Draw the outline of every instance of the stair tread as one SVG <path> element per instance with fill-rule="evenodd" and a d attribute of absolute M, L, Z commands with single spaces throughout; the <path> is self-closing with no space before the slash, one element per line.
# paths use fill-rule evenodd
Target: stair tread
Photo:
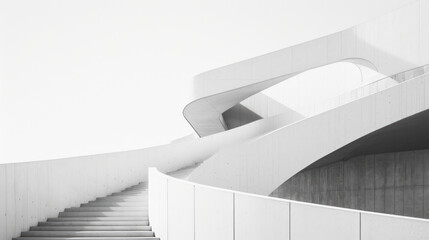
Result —
<path fill-rule="evenodd" d="M 148 216 L 148 196 L 147 183 L 145 182 L 127 188 L 120 192 L 116 192 L 104 197 L 99 197 L 92 201 L 80 204 L 80 207 L 73 207 L 67 208 L 55 218 L 48 218 L 46 222 L 39 222 L 37 226 L 30 227 L 30 230 L 21 233 L 21 237 L 14 238 L 14 240 L 66 240 L 70 239 L 83 240 L 105 239 L 110 240 L 160 240 L 155 235 L 149 223 Z"/>
<path fill-rule="evenodd" d="M 120 220 L 120 221 L 124 220 L 128 221 L 143 220 L 148 220 L 148 217 L 125 217 L 121 216 L 123 217 L 66 217 L 52 218 L 48 218 L 48 221 L 108 221 Z"/>
<path fill-rule="evenodd" d="M 61 212 L 59 213 L 59 217 L 121 217 L 119 216 L 128 217 L 132 217 L 134 216 L 139 217 L 139 216 L 143 217 L 148 216 L 148 211 L 125 211 L 121 212 L 117 211 L 107 211 L 109 212 L 104 211 L 100 211 L 98 212 L 95 211 L 91 212 Z"/>
<path fill-rule="evenodd" d="M 145 226 L 131 225 L 129 226 L 42 226 L 32 227 L 31 226 L 30 231 L 151 231 L 151 227 L 149 226 Z"/>
<path fill-rule="evenodd" d="M 99 212 L 106 211 L 116 211 L 120 212 L 133 211 L 148 211 L 147 207 L 139 206 L 141 207 L 136 206 L 126 207 L 122 206 L 118 207 L 108 206 L 103 207 L 101 206 L 90 206 L 86 207 L 74 207 L 65 209 L 65 212 L 91 212 L 95 211 Z"/>
<path fill-rule="evenodd" d="M 71 239 L 76 240 L 98 240 L 102 239 L 109 240 L 160 240 L 160 238 L 156 237 L 74 237 Z M 13 240 L 69 240 L 72 238 L 68 237 L 16 237 L 18 238 L 13 238 Z"/>
<path fill-rule="evenodd" d="M 92 202 L 81 204 L 81 207 L 92 206 L 109 206 L 126 207 L 133 207 L 146 206 L 146 204 L 142 204 L 141 202 L 110 202 L 106 201 L 104 202 Z"/>
<path fill-rule="evenodd" d="M 97 220 L 99 221 L 68 221 L 48 222 L 40 222 L 39 221 L 38 226 L 86 226 L 128 226 L 133 225 L 142 226 L 146 226 L 150 223 L 146 220 L 138 221 L 103 221 Z"/>
<path fill-rule="evenodd" d="M 106 197 L 102 198 L 98 198 L 95 200 L 89 202 L 137 202 L 146 203 L 147 201 L 147 199 L 137 198 L 125 198 L 109 197 Z"/>
<path fill-rule="evenodd" d="M 29 236 L 42 237 L 92 237 L 96 236 L 101 237 L 109 236 L 116 237 L 121 237 L 132 236 L 137 237 L 150 236 L 154 236 L 154 235 L 152 231 L 29 231 L 25 232 L 22 232 L 21 235 L 23 237 Z"/>

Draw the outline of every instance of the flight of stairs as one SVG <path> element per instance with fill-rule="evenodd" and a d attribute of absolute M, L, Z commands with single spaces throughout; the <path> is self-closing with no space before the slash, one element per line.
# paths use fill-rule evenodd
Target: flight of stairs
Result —
<path fill-rule="evenodd" d="M 148 218 L 148 207 L 147 184 L 148 183 L 144 182 L 128 188 L 120 192 L 112 194 L 106 197 L 97 198 L 96 200 L 83 204 L 78 207 L 67 208 L 64 212 L 60 212 L 57 218 L 48 218 L 47 222 L 40 222 L 36 227 L 31 227 L 29 231 L 21 233 L 21 237 L 13 238 L 16 240 L 64 240 L 68 239 L 85 240 L 99 240 L 103 239 L 110 240 L 159 240 L 151 230 Z"/>

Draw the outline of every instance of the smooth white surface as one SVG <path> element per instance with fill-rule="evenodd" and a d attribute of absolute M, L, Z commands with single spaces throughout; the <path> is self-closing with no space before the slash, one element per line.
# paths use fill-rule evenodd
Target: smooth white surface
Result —
<path fill-rule="evenodd" d="M 5 238 L 10 239 L 40 220 L 50 216 L 54 216 L 63 209 L 92 199 L 96 196 L 104 195 L 146 179 L 147 166 L 156 166 L 166 172 L 176 170 L 187 165 L 203 161 L 223 146 L 231 145 L 236 149 L 231 152 L 227 149 L 218 153 L 214 159 L 218 161 L 216 166 L 208 166 L 212 159 L 201 166 L 210 167 L 211 172 L 205 176 L 222 182 L 225 186 L 257 192 L 268 192 L 286 179 L 321 156 L 356 138 L 388 124 L 426 109 L 429 104 L 427 78 L 420 81 L 412 81 L 358 101 L 336 110 L 299 123 L 295 126 L 282 129 L 254 141 L 245 143 L 241 146 L 233 146 L 234 143 L 241 142 L 282 126 L 283 122 L 260 121 L 241 128 L 217 135 L 192 141 L 135 151 L 29 163 L 0 165 L 5 174 L 0 176 L 4 194 L 0 198 L 0 212 L 6 212 L 6 220 L 0 216 L 0 220 L 6 222 Z M 422 32 L 420 36 L 422 42 L 428 40 L 427 22 L 417 20 L 416 9 L 426 14 L 428 6 L 423 0 L 420 5 L 412 4 L 406 8 L 404 16 L 414 16 L 402 22 L 401 14 L 393 13 L 379 20 L 399 25 L 404 37 L 399 39 L 399 43 L 382 42 L 384 48 L 390 48 L 406 61 L 416 59 L 415 25 L 419 25 Z M 352 33 L 316 41 L 316 47 L 300 45 L 292 55 L 296 69 L 307 64 L 315 65 L 312 58 L 306 63 L 306 59 L 326 43 L 329 48 L 354 34 Z M 352 31 L 364 32 L 365 39 L 353 46 L 374 57 L 383 57 L 370 52 L 370 44 L 379 29 L 361 27 Z M 177 190 L 171 190 L 173 198 L 167 202 L 173 206 L 172 218 L 179 218 L 174 199 L 179 198 L 186 202 L 191 200 L 189 187 L 184 187 L 189 194 L 180 197 Z M 183 221 L 184 229 L 171 227 L 172 231 L 191 238 L 193 215 Z M 386 69 L 394 71 L 415 63 L 403 62 L 387 55 L 386 59 L 394 61 Z M 251 95 L 270 85 L 246 89 L 245 95 Z M 339 137 L 325 142 L 325 136 L 332 134 Z M 354 56 L 354 48 L 344 48 L 345 52 Z M 388 36 L 393 38 L 398 31 L 389 29 Z M 286 164 L 277 156 L 286 156 L 290 164 Z M 412 49 L 400 49 L 401 45 L 407 46 L 411 42 Z M 231 94 L 232 102 L 239 101 L 241 97 L 237 97 Z M 345 124 L 340 120 L 355 119 Z M 352 45 L 355 39 L 343 43 Z M 159 225 L 166 222 L 160 217 Z M 422 54 L 421 59 L 428 60 L 426 56 Z M 306 139 L 301 136 L 317 136 Z M 187 203 L 187 214 L 191 204 Z M 372 106 L 364 110 L 362 106 Z M 169 220 L 167 226 L 175 222 Z M 328 51 L 330 55 L 338 53 Z M 157 227 L 161 231 L 166 227 Z M 310 144 L 312 151 L 307 151 Z M 159 184 L 160 189 L 166 185 Z M 250 70 L 244 67 L 243 72 Z M 405 28 L 411 24 L 413 28 Z M 392 100 L 388 105 L 386 100 Z M 84 118 L 90 118 L 90 113 Z"/>
<path fill-rule="evenodd" d="M 388 76 L 410 69 L 424 65 L 428 63 L 429 50 L 428 46 L 429 42 L 423 36 L 429 24 L 423 16 L 429 11 L 424 3 L 428 0 L 419 0 L 397 10 L 351 28 L 332 34 L 273 52 L 202 73 L 196 76 L 194 80 L 195 99 L 184 108 L 184 115 L 200 136 L 207 136 L 224 130 L 219 120 L 220 114 L 243 100 L 269 87 L 286 80 L 300 73 L 319 67 L 342 61 L 350 61 L 357 64 L 372 68 L 382 74 Z"/>
<path fill-rule="evenodd" d="M 256 122 L 221 134 L 199 139 L 193 139 L 156 147 L 130 151 L 71 158 L 32 162 L 8 164 L 0 164 L 0 168 L 6 173 L 0 175 L 0 191 L 6 193 L 0 195 L 0 213 L 6 211 L 6 215 L 0 216 L 0 222 L 5 221 L 6 230 L 0 234 L 6 235 L 8 239 L 18 236 L 24 230 L 47 218 L 56 216 L 59 211 L 110 193 L 118 191 L 126 187 L 147 179 L 147 167 L 156 166 L 162 171 L 169 172 L 199 163 L 210 157 L 222 147 L 235 144 L 260 135 L 282 126 L 284 121 L 284 116 L 278 116 L 263 122 Z M 167 219 L 161 218 L 160 222 Z"/>
<path fill-rule="evenodd" d="M 168 220 L 167 222 L 168 217 L 167 213 L 168 199 L 167 183 L 167 179 L 162 179 L 155 176 L 150 176 L 154 174 L 153 171 L 148 171 L 148 178 L 152 179 L 148 184 L 148 202 L 150 207 L 149 210 L 149 218 L 152 225 L 152 229 L 156 234 L 156 236 L 162 239 L 167 239 L 168 232 L 167 228 Z"/>
<path fill-rule="evenodd" d="M 170 211 L 170 202 L 175 200 L 184 206 L 182 210 L 177 210 L 178 203 L 174 203 L 173 215 L 174 221 L 169 219 L 167 226 L 160 226 L 166 222 L 151 222 L 153 228 L 167 230 L 170 234 L 164 240 L 174 239 L 170 233 L 172 229 L 183 237 L 187 235 L 188 239 L 193 239 L 193 231 L 199 232 L 194 226 L 212 233 L 201 238 L 195 235 L 196 239 L 212 240 L 225 239 L 232 239 L 229 235 L 231 227 L 233 232 L 233 239 L 239 240 L 250 239 L 287 239 L 291 240 L 338 239 L 362 240 L 383 239 L 428 239 L 429 220 L 391 215 L 374 213 L 285 200 L 281 199 L 216 188 L 174 178 L 161 173 L 155 168 L 150 168 L 150 182 L 168 181 L 168 186 L 160 186 L 156 191 L 175 193 L 172 195 L 168 194 L 169 207 L 166 211 Z M 199 208 L 193 198 L 194 189 L 199 189 L 201 194 L 206 193 L 198 201 Z M 162 198 L 167 195 L 159 194 L 150 197 L 152 201 L 165 202 Z M 153 215 L 157 215 L 158 206 L 149 206 L 149 210 Z M 193 218 L 193 209 L 201 213 L 195 212 L 195 216 L 208 214 L 204 218 L 199 217 L 202 221 Z M 234 222 L 228 221 L 218 221 L 229 217 L 234 215 Z M 232 196 L 234 196 L 234 205 L 231 209 L 230 202 Z M 187 215 L 178 220 L 179 212 Z M 402 233 L 398 233 L 404 228 L 409 228 Z M 215 229 L 221 229 L 221 232 L 214 233 Z M 179 231 L 178 227 L 184 227 L 185 230 Z M 166 234 L 158 232 L 164 236 Z M 183 195 L 179 196 L 180 191 Z"/>
<path fill-rule="evenodd" d="M 428 239 L 429 235 L 429 230 L 428 226 L 429 222 L 427 219 L 424 220 L 412 218 L 403 218 L 392 216 L 388 216 L 379 214 L 364 213 L 363 212 L 361 216 L 362 220 L 362 233 L 361 240 L 389 239 L 390 240 L 407 240 L 411 239 L 416 240 L 424 240 Z"/>
<path fill-rule="evenodd" d="M 168 217 L 167 221 L 168 231 L 168 239 L 171 240 L 194 239 L 195 233 L 195 227 L 194 212 L 195 206 L 194 199 L 194 186 L 183 182 L 176 181 L 172 181 L 168 180 L 168 185 L 167 189 L 168 193 L 168 202 L 167 207 L 168 211 L 167 215 Z"/>
<path fill-rule="evenodd" d="M 290 225 L 289 222 L 289 207 L 290 203 L 285 201 L 279 201 L 275 199 L 262 198 L 257 196 L 253 196 L 245 194 L 235 193 L 235 240 L 258 240 L 263 239 L 284 240 L 288 240 L 290 231 L 289 230 Z"/>
<path fill-rule="evenodd" d="M 234 240 L 234 204 L 233 193 L 215 189 L 211 189 L 199 186 L 195 186 L 195 240 L 217 239 Z"/>
<path fill-rule="evenodd" d="M 305 205 L 297 203 L 291 203 L 291 208 L 290 212 L 291 216 L 290 220 L 291 222 L 291 239 L 318 239 L 341 240 L 347 239 L 348 240 L 360 240 L 360 213 L 356 211 L 348 211 L 344 209 L 326 208 L 315 205 Z M 377 228 L 377 226 L 375 225 L 370 228 Z"/>
<path fill-rule="evenodd" d="M 319 159 L 357 139 L 395 122 L 425 110 L 429 109 L 429 75 L 427 74 L 392 87 L 312 117 L 303 120 L 291 125 L 280 128 L 255 139 L 236 145 L 222 149 L 198 167 L 189 177 L 191 181 L 223 188 L 268 195 L 284 182 L 295 174 Z"/>

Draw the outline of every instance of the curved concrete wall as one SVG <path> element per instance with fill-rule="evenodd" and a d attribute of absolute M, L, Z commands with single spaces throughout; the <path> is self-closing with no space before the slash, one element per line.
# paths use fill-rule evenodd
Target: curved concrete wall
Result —
<path fill-rule="evenodd" d="M 162 146 L 138 150 L 89 156 L 52 160 L 23 163 L 5 164 L 0 164 L 0 240 L 8 240 L 19 235 L 23 231 L 27 230 L 38 222 L 57 215 L 59 211 L 79 204 L 117 191 L 147 179 L 147 171 L 148 167 L 156 166 L 163 171 L 168 172 L 201 162 L 213 155 L 219 148 L 237 143 L 255 137 L 279 127 L 283 122 L 281 117 L 262 122 L 255 122 L 233 130 L 201 139 L 194 139 Z"/>
<path fill-rule="evenodd" d="M 356 140 L 379 129 L 423 111 L 429 109 L 429 75 L 426 74 L 382 91 L 368 96 L 331 110 L 284 127 L 251 141 L 246 142 L 240 145 L 222 149 L 202 164 L 191 174 L 189 179 L 196 182 L 219 187 L 261 194 L 268 195 L 289 178 L 319 159 Z"/>
<path fill-rule="evenodd" d="M 429 0 L 419 0 L 393 12 L 352 28 L 314 40 L 264 55 L 203 73 L 195 77 L 194 86 L 195 100 L 186 106 L 184 110 L 185 116 L 200 136 L 206 136 L 218 132 L 224 131 L 219 119 L 221 113 L 252 95 L 301 72 L 321 66 L 340 61 L 353 61 L 372 68 L 387 76 L 429 63 L 429 13 Z"/>
<path fill-rule="evenodd" d="M 273 192 L 270 196 L 320 204 L 377 212 L 423 218 L 429 218 L 429 150 L 419 150 L 417 151 L 409 151 L 364 155 L 318 167 L 306 169 L 289 179 Z"/>
<path fill-rule="evenodd" d="M 217 186 L 264 194 L 268 194 L 286 180 L 318 159 L 355 140 L 385 126 L 428 109 L 429 105 L 429 77 L 425 75 L 326 112 L 290 125 L 290 116 L 285 114 L 254 122 L 232 130 L 204 138 L 158 147 L 133 151 L 75 158 L 27 163 L 0 165 L 0 239 L 10 239 L 38 221 L 55 214 L 64 208 L 113 192 L 147 178 L 146 171 L 149 166 L 155 166 L 166 172 L 207 160 L 191 175 L 191 179 Z M 184 115 L 200 135 L 204 136 L 223 131 L 220 113 L 264 89 L 306 70 L 343 60 L 354 61 L 374 68 L 386 75 L 428 63 L 429 57 L 429 13 L 429 0 L 420 0 L 397 11 L 362 25 L 306 43 L 196 76 L 197 99 L 184 109 Z M 156 231 L 166 238 L 174 239 L 201 238 L 225 238 L 248 239 L 261 238 L 272 232 L 293 239 L 312 239 L 316 237 L 332 239 L 356 239 L 366 237 L 385 238 L 385 232 L 394 233 L 392 239 L 404 237 L 417 239 L 428 234 L 427 221 L 401 218 L 384 220 L 385 216 L 285 201 L 212 188 L 185 182 L 159 175 L 151 184 L 151 216 Z M 408 224 L 418 220 L 411 231 L 399 231 L 388 224 Z M 278 225 L 281 221 L 269 220 L 272 215 L 288 222 L 288 226 Z M 376 222 L 382 231 L 368 227 Z M 256 226 L 254 220 L 255 216 L 262 217 Z M 273 230 L 268 233 L 259 229 Z M 215 226 L 207 225 L 216 222 Z"/>
<path fill-rule="evenodd" d="M 166 240 L 184 239 L 207 240 L 227 239 L 234 240 L 287 239 L 291 240 L 336 239 L 354 239 L 359 240 L 382 239 L 400 240 L 407 239 L 424 240 L 429 236 L 429 220 L 393 216 L 360 211 L 337 208 L 261 196 L 211 187 L 177 179 L 161 173 L 152 167 L 149 171 L 149 216 L 154 230 L 161 239 Z"/>

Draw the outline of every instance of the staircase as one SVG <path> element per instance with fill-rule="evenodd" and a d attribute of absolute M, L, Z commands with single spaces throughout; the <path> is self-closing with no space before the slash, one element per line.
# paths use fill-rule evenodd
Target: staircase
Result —
<path fill-rule="evenodd" d="M 29 231 L 21 233 L 21 237 L 14 238 L 14 240 L 64 240 L 68 239 L 89 240 L 96 240 L 100 239 L 113 240 L 159 240 L 151 230 L 148 219 L 148 210 L 147 183 L 144 182 L 121 191 L 105 197 L 98 198 L 94 201 L 82 204 L 78 207 L 67 208 L 64 212 L 60 212 L 57 218 L 48 218 L 46 222 L 40 222 L 36 227 L 31 227 Z"/>

